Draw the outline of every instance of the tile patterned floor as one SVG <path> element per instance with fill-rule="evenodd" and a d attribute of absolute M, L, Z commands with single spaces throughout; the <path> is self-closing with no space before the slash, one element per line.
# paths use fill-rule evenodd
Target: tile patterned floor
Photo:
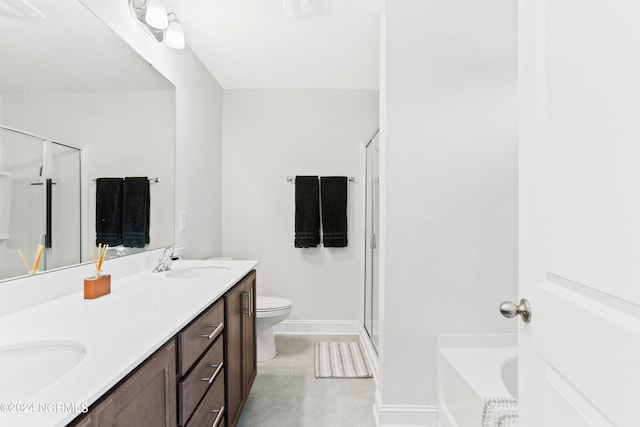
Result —
<path fill-rule="evenodd" d="M 375 388 L 373 379 L 316 379 L 314 372 L 314 345 L 316 341 L 357 341 L 357 336 L 301 336 L 281 335 L 276 337 L 277 357 L 269 361 L 259 363 L 257 376 L 237 427 L 376 427 L 372 410 Z"/>

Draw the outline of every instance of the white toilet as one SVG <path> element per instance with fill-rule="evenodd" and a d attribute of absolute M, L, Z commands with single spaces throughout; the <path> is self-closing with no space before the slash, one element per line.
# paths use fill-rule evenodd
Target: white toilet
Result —
<path fill-rule="evenodd" d="M 273 327 L 287 318 L 291 311 L 292 303 L 290 300 L 284 298 L 267 296 L 256 296 L 256 309 L 257 361 L 265 361 L 274 358 L 276 355 Z"/>

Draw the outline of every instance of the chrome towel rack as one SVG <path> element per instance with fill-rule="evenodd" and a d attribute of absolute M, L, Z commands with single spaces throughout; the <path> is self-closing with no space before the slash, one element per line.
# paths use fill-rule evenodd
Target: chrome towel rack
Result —
<path fill-rule="evenodd" d="M 295 176 L 287 176 L 286 179 L 287 182 L 295 183 Z M 348 182 L 355 182 L 355 177 L 348 177 Z"/>
<path fill-rule="evenodd" d="M 154 177 L 152 178 L 148 178 L 149 182 L 152 183 L 159 183 L 160 181 L 158 177 Z M 96 180 L 95 178 L 90 181 L 95 182 L 96 182 Z"/>

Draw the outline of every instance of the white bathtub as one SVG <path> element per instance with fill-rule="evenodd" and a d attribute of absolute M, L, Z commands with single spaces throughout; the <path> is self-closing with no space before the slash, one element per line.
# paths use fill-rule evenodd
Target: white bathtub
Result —
<path fill-rule="evenodd" d="M 481 427 L 484 398 L 517 398 L 517 339 L 515 335 L 444 335 L 439 337 L 438 378 L 438 423 L 440 427 Z"/>

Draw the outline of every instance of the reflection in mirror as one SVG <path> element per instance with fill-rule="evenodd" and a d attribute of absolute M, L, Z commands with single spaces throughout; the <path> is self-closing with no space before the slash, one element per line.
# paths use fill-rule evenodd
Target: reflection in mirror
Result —
<path fill-rule="evenodd" d="M 175 87 L 146 62 L 77 0 L 33 0 L 29 3 L 40 12 L 24 15 L 17 11 L 0 13 L 0 39 L 20 42 L 0 42 L 0 55 L 3 59 L 0 69 L 0 125 L 20 130 L 57 143 L 43 143 L 42 139 L 16 134 L 10 137 L 3 134 L 0 156 L 0 175 L 8 152 L 20 145 L 24 151 L 24 170 L 8 179 L 0 176 L 0 239 L 11 221 L 15 221 L 16 227 L 11 226 L 13 237 L 0 240 L 0 280 L 25 274 L 26 268 L 17 253 L 17 248 L 24 248 L 26 258 L 32 257 L 46 232 L 47 179 L 50 179 L 51 247 L 45 250 L 41 267 L 51 269 L 90 261 L 89 249 L 95 246 L 96 178 L 144 176 L 159 179 L 150 188 L 150 242 L 143 250 L 173 245 L 174 218 Z M 80 176 L 81 191 L 77 193 L 66 187 L 72 176 Z M 117 256 L 133 253 L 134 249 L 116 248 L 110 255 Z M 29 187 L 30 194 L 16 191 L 20 179 Z M 71 166 L 70 159 L 82 156 L 82 171 L 78 162 Z M 39 181 L 42 185 L 27 185 Z M 27 214 L 19 215 L 20 208 Z M 39 168 L 46 163 L 44 172 Z"/>
<path fill-rule="evenodd" d="M 2 250 L 0 254 L 4 260 L 7 255 L 4 251 L 8 246 L 24 247 L 27 242 L 39 243 L 42 230 L 41 212 L 43 205 L 43 187 L 30 187 L 30 183 L 38 179 L 40 167 L 43 160 L 43 141 L 38 138 L 11 131 L 3 130 L 0 133 L 0 242 Z M 23 264 L 2 263 L 2 275 L 6 276 L 9 271 L 15 274 L 24 274 Z M 36 218 L 31 217 L 35 212 Z"/>
<path fill-rule="evenodd" d="M 43 270 L 66 259 L 70 263 L 78 263 L 80 259 L 80 182 L 79 151 L 46 141 L 38 137 L 13 130 L 0 127 L 0 233 L 0 277 L 11 277 L 28 273 L 37 264 L 39 270 Z M 51 218 L 59 215 L 61 202 L 65 204 L 65 211 L 56 231 L 62 231 L 65 225 L 71 228 L 64 231 L 70 238 L 65 240 L 67 248 L 56 251 L 57 261 L 51 246 L 53 233 Z M 51 170 L 56 162 L 61 175 L 52 180 L 47 173 L 46 158 L 50 158 Z M 45 246 L 36 264 L 35 260 L 41 243 Z M 65 201 L 73 201 L 73 206 L 68 205 Z M 64 192 L 66 195 L 58 199 Z"/>
<path fill-rule="evenodd" d="M 45 214 L 44 241 L 45 247 L 42 264 L 43 270 L 67 266 L 82 262 L 81 231 L 81 150 L 48 140 L 45 144 L 45 155 L 42 182 L 44 186 Z"/>

